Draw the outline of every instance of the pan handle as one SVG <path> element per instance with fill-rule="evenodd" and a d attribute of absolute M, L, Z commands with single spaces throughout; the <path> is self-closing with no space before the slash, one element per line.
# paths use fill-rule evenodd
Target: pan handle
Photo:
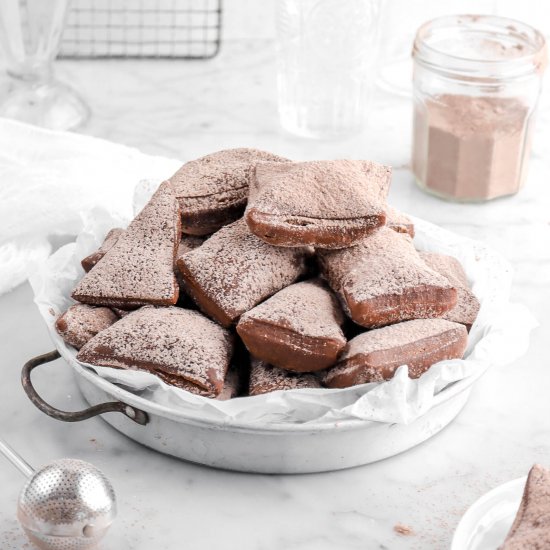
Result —
<path fill-rule="evenodd" d="M 23 367 L 21 377 L 22 384 L 25 391 L 30 400 L 36 407 L 49 416 L 58 420 L 69 422 L 75 422 L 84 420 L 108 412 L 120 412 L 135 422 L 141 425 L 146 425 L 149 421 L 147 413 L 122 402 L 118 401 L 100 404 L 91 407 L 82 411 L 72 412 L 62 411 L 53 407 L 44 401 L 39 395 L 33 386 L 31 380 L 31 372 L 38 366 L 54 361 L 60 357 L 60 353 L 56 350 L 35 357 L 29 360 Z"/>

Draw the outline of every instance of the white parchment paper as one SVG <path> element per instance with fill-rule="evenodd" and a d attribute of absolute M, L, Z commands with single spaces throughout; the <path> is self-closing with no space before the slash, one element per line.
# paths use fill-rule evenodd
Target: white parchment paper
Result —
<path fill-rule="evenodd" d="M 512 274 L 510 266 L 500 255 L 479 243 L 457 235 L 420 219 L 413 218 L 416 228 L 415 244 L 418 249 L 454 255 L 463 265 L 471 283 L 473 291 L 481 302 L 481 311 L 469 335 L 469 345 L 464 359 L 440 362 L 415 381 L 408 377 L 407 365 L 400 367 L 392 380 L 377 384 L 372 383 L 345 389 L 311 389 L 274 392 L 270 394 L 219 401 L 197 396 L 166 384 L 150 373 L 84 365 L 106 380 L 153 402 L 207 420 L 254 425 L 270 423 L 308 423 L 314 426 L 350 419 L 358 419 L 396 423 L 411 423 L 433 405 L 435 396 L 451 384 L 468 377 L 476 377 L 490 366 L 501 366 L 514 361 L 526 351 L 530 332 L 538 323 L 523 305 L 509 303 Z M 48 327 L 55 346 L 69 363 L 76 365 L 76 351 L 64 343 L 54 329 L 55 319 L 73 303 L 70 294 L 77 281 L 84 275 L 79 260 L 98 248 L 110 228 L 127 226 L 129 220 L 119 218 L 100 207 L 83 216 L 83 229 L 76 241 L 58 250 L 43 263 L 32 268 L 30 280 L 38 307 Z M 138 187 L 133 208 L 138 211 L 157 184 L 144 182 Z"/>

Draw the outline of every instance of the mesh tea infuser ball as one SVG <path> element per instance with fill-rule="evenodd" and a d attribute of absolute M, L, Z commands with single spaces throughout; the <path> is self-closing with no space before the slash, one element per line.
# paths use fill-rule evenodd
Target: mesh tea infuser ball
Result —
<path fill-rule="evenodd" d="M 19 497 L 17 513 L 20 522 L 30 541 L 41 550 L 93 550 L 106 533 L 116 515 L 116 498 L 111 484 L 102 472 L 88 462 L 72 459 L 63 459 L 54 461 L 36 472 L 10 448 L 0 441 L 0 451 L 29 478 Z"/>

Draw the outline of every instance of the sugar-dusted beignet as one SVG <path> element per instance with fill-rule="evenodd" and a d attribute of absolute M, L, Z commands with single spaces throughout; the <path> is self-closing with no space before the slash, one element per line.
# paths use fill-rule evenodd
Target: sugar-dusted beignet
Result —
<path fill-rule="evenodd" d="M 371 161 L 336 160 L 332 161 L 315 161 L 295 163 L 262 163 L 257 166 L 251 179 L 249 200 L 245 215 L 247 223 L 254 234 L 270 244 L 289 247 L 310 245 L 323 248 L 342 248 L 351 246 L 378 227 L 384 225 L 386 219 L 385 204 L 391 178 L 391 168 Z"/>
<path fill-rule="evenodd" d="M 228 400 L 237 397 L 240 387 L 240 382 L 239 371 L 235 368 L 231 366 L 227 372 L 222 389 L 217 395 L 215 390 L 207 390 L 188 381 L 180 376 L 168 374 L 158 371 L 154 373 L 167 384 L 188 391 L 193 394 L 215 399 L 222 401 Z"/>
<path fill-rule="evenodd" d="M 345 318 L 336 298 L 323 282 L 317 279 L 297 283 L 283 289 L 264 302 L 243 314 L 237 326 L 237 332 L 253 356 L 278 367 L 299 372 L 312 372 L 328 368 L 334 364 L 347 342 L 341 328 Z"/>
<path fill-rule="evenodd" d="M 179 208 L 174 194 L 169 184 L 164 182 L 143 209 L 131 223 L 125 232 L 99 262 L 83 278 L 77 285 L 72 294 L 75 300 L 85 303 L 125 308 L 147 304 L 162 305 L 171 305 L 176 303 L 179 293 L 179 289 L 174 272 L 175 258 L 181 235 Z"/>
<path fill-rule="evenodd" d="M 284 390 L 314 388 L 320 388 L 321 384 L 318 378 L 314 374 L 292 372 L 270 365 L 256 359 L 252 359 L 249 387 L 249 395 L 254 396 L 280 390 Z"/>
<path fill-rule="evenodd" d="M 104 330 L 113 324 L 118 321 L 118 316 L 108 308 L 104 307 L 96 307 L 83 304 L 76 304 L 72 306 L 57 319 L 55 325 L 57 331 L 61 336 L 65 342 L 79 349 L 98 333 Z"/>
<path fill-rule="evenodd" d="M 326 372 L 324 382 L 328 387 L 341 388 L 369 382 L 378 382 L 391 379 L 399 366 L 408 365 L 410 378 L 417 378 L 434 364 L 442 360 L 462 358 L 467 345 L 467 331 L 463 325 L 440 319 L 417 319 L 365 332 L 350 340 L 347 347 L 337 364 Z"/>
<path fill-rule="evenodd" d="M 246 148 L 239 148 L 216 152 L 186 163 L 170 178 L 180 205 L 182 217 L 182 228 L 184 233 L 195 235 L 208 235 L 241 217 L 245 208 L 248 195 L 250 174 L 257 162 L 265 161 L 278 162 L 285 162 L 289 160 L 268 152 Z"/>
<path fill-rule="evenodd" d="M 109 308 L 119 317 L 117 318 L 121 318 L 125 316 L 130 313 L 134 309 L 123 309 L 115 307 L 111 307 L 113 308 Z"/>
<path fill-rule="evenodd" d="M 158 307 L 146 306 L 128 314 L 114 325 L 100 333 L 83 346 L 77 356 L 78 360 L 93 365 L 126 369 L 145 370 L 157 375 L 169 383 L 189 389 L 205 392 L 214 397 L 220 394 L 223 388 L 233 350 L 233 338 L 229 332 L 197 312 L 174 307 Z"/>
<path fill-rule="evenodd" d="M 470 289 L 466 275 L 462 266 L 458 260 L 454 257 L 442 254 L 425 252 L 420 252 L 420 256 L 429 267 L 444 276 L 457 290 L 457 302 L 456 306 L 444 314 L 442 318 L 452 321 L 464 324 L 469 332 L 472 325 L 477 317 L 480 307 L 479 301 Z"/>
<path fill-rule="evenodd" d="M 184 254 L 199 247 L 205 241 L 204 237 L 193 236 L 183 234 L 178 248 L 176 258 L 176 264 L 178 259 Z M 181 307 L 189 308 L 193 308 L 194 304 L 190 298 L 186 294 L 183 290 L 183 282 L 179 270 L 176 268 L 175 272 L 178 283 L 180 289 L 178 302 L 177 305 Z"/>
<path fill-rule="evenodd" d="M 188 235 L 183 234 L 180 242 L 178 246 L 177 254 L 177 258 L 188 252 L 197 248 L 203 244 L 205 240 L 205 237 L 200 237 Z"/>
<path fill-rule="evenodd" d="M 228 400 L 237 397 L 241 388 L 241 381 L 240 372 L 238 368 L 232 365 L 229 369 L 226 375 L 223 388 L 219 395 L 217 397 L 218 400 Z"/>
<path fill-rule="evenodd" d="M 400 234 L 387 227 L 383 227 L 352 248 L 335 251 L 317 251 L 322 273 L 331 287 L 339 296 L 346 310 L 355 322 L 366 327 L 377 327 L 411 319 L 439 317 L 456 305 L 457 291 L 447 279 L 427 266 L 416 251 L 409 236 L 404 234 Z"/>
<path fill-rule="evenodd" d="M 121 228 L 114 228 L 109 231 L 100 247 L 94 252 L 88 256 L 81 260 L 81 264 L 85 272 L 90 271 L 105 255 L 114 245 L 125 230 Z"/>
<path fill-rule="evenodd" d="M 201 310 L 227 328 L 238 319 L 242 314 L 273 294 L 294 282 L 305 270 L 304 250 L 298 249 L 277 248 L 265 243 L 250 233 L 243 219 L 221 229 L 198 248 L 184 254 L 178 259 L 177 264 L 185 291 L 195 302 Z"/>
<path fill-rule="evenodd" d="M 388 205 L 386 211 L 387 218 L 386 219 L 386 226 L 390 228 L 399 233 L 404 233 L 408 234 L 412 238 L 414 238 L 415 232 L 414 224 L 410 218 L 405 214 L 397 210 L 393 207 Z"/>
<path fill-rule="evenodd" d="M 550 548 L 550 470 L 540 465 L 534 465 L 530 470 L 516 517 L 504 542 L 497 550 L 545 550 Z"/>

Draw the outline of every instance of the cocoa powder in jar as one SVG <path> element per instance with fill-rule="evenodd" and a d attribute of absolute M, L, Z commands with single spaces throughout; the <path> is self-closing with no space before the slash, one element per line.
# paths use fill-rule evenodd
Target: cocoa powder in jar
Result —
<path fill-rule="evenodd" d="M 529 108 L 517 98 L 459 95 L 445 94 L 415 104 L 414 127 L 413 171 L 421 186 L 438 195 L 461 200 L 485 200 L 516 193 L 524 183 L 530 150 L 531 120 Z"/>
<path fill-rule="evenodd" d="M 451 15 L 428 21 L 418 29 L 413 47 L 414 71 L 413 77 L 414 123 L 412 166 L 418 184 L 425 190 L 444 198 L 461 201 L 482 201 L 516 193 L 525 182 L 534 118 L 547 60 L 546 40 L 540 32 L 525 23 L 503 17 L 480 15 Z"/>

